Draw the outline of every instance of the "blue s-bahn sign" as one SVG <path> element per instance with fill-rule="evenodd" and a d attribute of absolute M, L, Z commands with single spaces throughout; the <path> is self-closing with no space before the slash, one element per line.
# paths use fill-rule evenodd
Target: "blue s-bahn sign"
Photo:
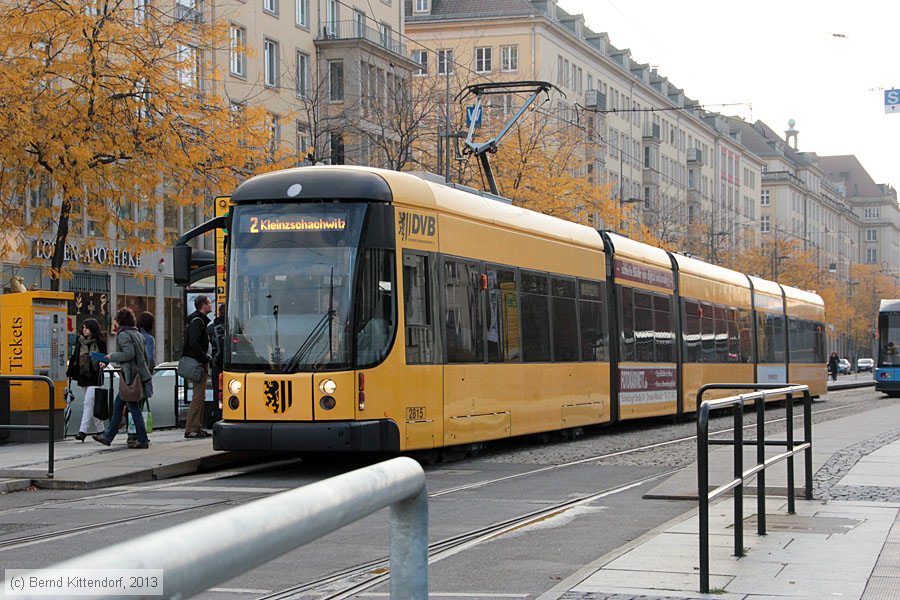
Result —
<path fill-rule="evenodd" d="M 885 113 L 889 113 L 900 112 L 900 89 L 892 89 L 888 90 L 884 90 Z"/>

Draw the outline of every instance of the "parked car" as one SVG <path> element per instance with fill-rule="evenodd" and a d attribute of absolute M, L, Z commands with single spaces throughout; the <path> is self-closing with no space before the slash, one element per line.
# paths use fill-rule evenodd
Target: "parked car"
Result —
<path fill-rule="evenodd" d="M 852 367 L 850 361 L 844 358 L 838 360 L 838 374 L 847 374 L 851 373 Z"/>
<path fill-rule="evenodd" d="M 859 358 L 857 361 L 857 372 L 862 372 L 866 371 L 868 372 L 872 372 L 874 368 L 874 360 L 871 358 Z"/>

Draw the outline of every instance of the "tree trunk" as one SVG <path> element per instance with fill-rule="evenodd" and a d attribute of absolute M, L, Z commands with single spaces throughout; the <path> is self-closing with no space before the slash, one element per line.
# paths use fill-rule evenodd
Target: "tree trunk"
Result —
<path fill-rule="evenodd" d="M 51 291 L 60 291 L 60 276 L 65 254 L 65 247 L 69 229 L 69 218 L 71 211 L 71 203 L 64 195 L 61 205 L 59 220 L 54 246 L 54 251 L 51 260 L 50 270 L 51 278 Z"/>

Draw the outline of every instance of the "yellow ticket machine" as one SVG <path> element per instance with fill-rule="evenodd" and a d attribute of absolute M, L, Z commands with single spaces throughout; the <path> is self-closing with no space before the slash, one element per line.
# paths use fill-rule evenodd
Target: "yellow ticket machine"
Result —
<path fill-rule="evenodd" d="M 31 291 L 0 295 L 0 375 L 14 376 L 33 375 L 47 376 L 55 382 L 53 419 L 56 419 L 55 428 L 57 440 L 63 438 L 64 391 L 66 383 L 67 355 L 67 302 L 73 299 L 73 294 L 68 292 Z M 47 425 L 49 421 L 47 387 L 45 383 L 10 381 L 8 388 L 10 424 L 29 425 Z M 46 441 L 48 435 L 42 431 L 12 431 L 8 441 Z M 5 403 L 7 399 L 0 397 L 0 403 Z M 1 390 L 0 396 L 5 395 L 6 390 Z"/>

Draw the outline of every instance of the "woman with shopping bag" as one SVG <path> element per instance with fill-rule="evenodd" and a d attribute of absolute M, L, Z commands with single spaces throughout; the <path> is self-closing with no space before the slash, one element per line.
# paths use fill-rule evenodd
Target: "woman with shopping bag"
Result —
<path fill-rule="evenodd" d="M 107 346 L 97 320 L 90 318 L 82 322 L 82 333 L 77 338 L 74 350 L 70 358 L 66 374 L 71 379 L 75 381 L 78 386 L 84 388 L 84 396 L 82 417 L 78 432 L 75 436 L 76 440 L 83 442 L 87 435 L 103 432 L 103 421 L 94 416 L 95 399 L 102 394 L 101 402 L 106 401 L 105 391 L 102 387 L 103 381 L 103 369 L 105 365 L 96 360 L 97 353 L 107 355 Z"/>
<path fill-rule="evenodd" d="M 125 406 L 127 408 L 135 424 L 136 441 L 128 447 L 144 450 L 150 446 L 141 409 L 141 400 L 144 396 L 144 387 L 151 379 L 143 336 L 137 331 L 135 317 L 131 309 L 124 307 L 117 311 L 115 319 L 118 326 L 117 339 L 117 351 L 106 356 L 107 361 L 119 363 L 121 371 L 119 386 L 119 392 L 116 396 L 112 416 L 105 433 L 97 434 L 91 437 L 99 443 L 109 446 L 117 434 Z"/>

